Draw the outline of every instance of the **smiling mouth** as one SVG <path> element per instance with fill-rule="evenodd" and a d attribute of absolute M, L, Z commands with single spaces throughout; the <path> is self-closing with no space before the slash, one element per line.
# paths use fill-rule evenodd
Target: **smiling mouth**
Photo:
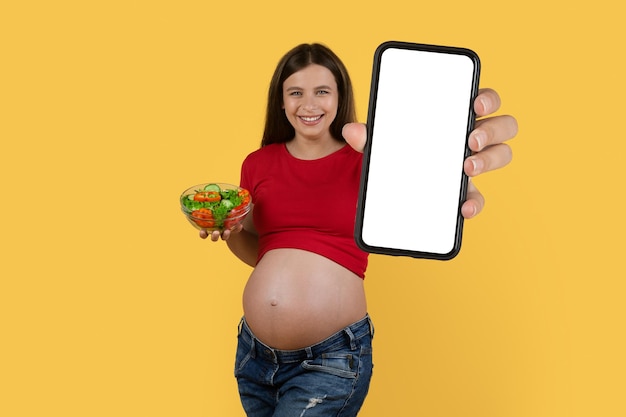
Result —
<path fill-rule="evenodd" d="M 303 122 L 308 123 L 314 123 L 320 120 L 323 116 L 324 115 L 319 115 L 317 116 L 299 116 L 299 117 Z"/>

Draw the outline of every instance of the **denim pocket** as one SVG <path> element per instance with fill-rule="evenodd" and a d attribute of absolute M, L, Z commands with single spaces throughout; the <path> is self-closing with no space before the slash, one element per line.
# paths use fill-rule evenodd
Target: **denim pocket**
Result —
<path fill-rule="evenodd" d="M 238 342 L 235 361 L 234 373 L 235 377 L 237 377 L 246 364 L 250 359 L 252 355 L 252 347 L 242 342 L 241 335 L 238 338 Z"/>
<path fill-rule="evenodd" d="M 301 365 L 306 370 L 323 372 L 345 378 L 356 378 L 359 364 L 359 356 L 351 353 L 335 352 L 337 353 L 327 353 L 320 355 L 317 359 L 303 361 Z"/>

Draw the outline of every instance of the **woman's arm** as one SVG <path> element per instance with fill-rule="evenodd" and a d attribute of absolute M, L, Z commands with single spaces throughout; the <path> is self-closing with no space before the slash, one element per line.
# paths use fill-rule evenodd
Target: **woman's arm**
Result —
<path fill-rule="evenodd" d="M 241 224 L 231 230 L 224 230 L 220 235 L 220 231 L 214 231 L 210 236 L 212 241 L 216 242 L 220 239 L 225 240 L 232 253 L 249 266 L 256 266 L 258 251 L 258 235 L 252 220 L 252 215 L 254 207 L 252 203 L 250 211 Z M 200 237 L 205 239 L 210 235 L 205 231 L 200 231 Z"/>

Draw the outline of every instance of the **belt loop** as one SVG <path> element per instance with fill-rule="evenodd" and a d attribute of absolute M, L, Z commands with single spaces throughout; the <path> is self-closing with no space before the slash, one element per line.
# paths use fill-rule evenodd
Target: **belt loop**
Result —
<path fill-rule="evenodd" d="M 307 359 L 312 359 L 313 357 L 312 348 L 310 347 L 306 347 L 305 350 L 307 355 Z"/>
<path fill-rule="evenodd" d="M 375 329 L 372 321 L 369 315 L 367 315 L 367 319 L 369 324 L 371 337 L 373 339 L 374 337 Z"/>
<path fill-rule="evenodd" d="M 350 346 L 351 350 L 355 350 L 356 348 L 355 336 L 349 327 L 346 327 L 344 330 L 348 336 L 350 341 Z"/>
<path fill-rule="evenodd" d="M 244 322 L 244 318 L 242 317 L 238 325 L 238 336 L 240 336 L 241 335 Z"/>

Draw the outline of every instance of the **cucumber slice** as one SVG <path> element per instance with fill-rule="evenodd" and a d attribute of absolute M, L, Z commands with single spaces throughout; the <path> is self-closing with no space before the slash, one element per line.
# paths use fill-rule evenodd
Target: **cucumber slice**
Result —
<path fill-rule="evenodd" d="M 234 207 L 234 203 L 229 200 L 223 200 L 225 199 L 221 200 L 220 204 L 229 210 L 233 208 Z"/>
<path fill-rule="evenodd" d="M 220 192 L 221 190 L 221 188 L 216 184 L 208 184 L 204 187 L 204 191 Z"/>

